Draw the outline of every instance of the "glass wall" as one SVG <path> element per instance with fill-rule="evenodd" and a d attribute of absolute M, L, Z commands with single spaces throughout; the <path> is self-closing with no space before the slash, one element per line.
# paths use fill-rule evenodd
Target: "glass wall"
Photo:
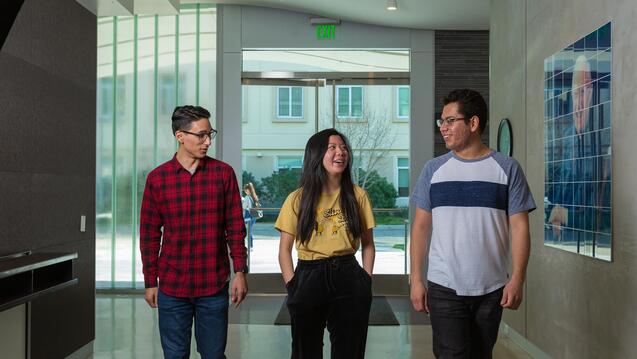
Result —
<path fill-rule="evenodd" d="M 215 103 L 216 63 L 216 8 L 206 5 L 183 6 L 179 15 L 165 16 L 126 16 L 98 18 L 97 110 L 96 123 L 96 279 L 98 288 L 130 288 L 143 287 L 141 260 L 138 247 L 139 233 L 139 212 L 146 176 L 156 166 L 170 159 L 176 150 L 176 142 L 172 134 L 170 117 L 175 106 L 189 104 L 200 105 L 213 112 Z M 214 145 L 208 155 L 214 156 Z"/>

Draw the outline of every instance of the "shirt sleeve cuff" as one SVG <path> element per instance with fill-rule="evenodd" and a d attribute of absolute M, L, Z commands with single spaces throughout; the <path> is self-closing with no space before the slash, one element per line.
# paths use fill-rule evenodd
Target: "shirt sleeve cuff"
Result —
<path fill-rule="evenodd" d="M 145 278 L 144 282 L 145 284 L 145 288 L 153 288 L 158 287 L 158 282 L 156 277 L 154 278 Z"/>

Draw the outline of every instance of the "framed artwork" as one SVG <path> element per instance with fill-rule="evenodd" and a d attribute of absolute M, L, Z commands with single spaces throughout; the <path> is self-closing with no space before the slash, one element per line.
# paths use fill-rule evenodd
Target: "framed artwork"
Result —
<path fill-rule="evenodd" d="M 513 146 L 513 139 L 511 125 L 510 121 L 506 118 L 501 120 L 498 130 L 497 137 L 497 151 L 502 153 L 508 156 L 512 156 Z"/>
<path fill-rule="evenodd" d="M 611 23 L 609 22 L 565 47 L 544 60 L 544 158 L 545 170 L 544 193 L 544 239 L 545 245 L 609 261 L 612 259 L 612 213 L 611 198 L 612 176 L 612 147 L 611 116 L 612 99 L 611 42 Z"/>

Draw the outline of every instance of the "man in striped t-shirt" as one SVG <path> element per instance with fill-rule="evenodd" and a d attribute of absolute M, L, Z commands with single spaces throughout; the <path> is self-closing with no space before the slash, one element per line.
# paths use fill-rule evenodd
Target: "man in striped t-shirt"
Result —
<path fill-rule="evenodd" d="M 412 227 L 411 256 L 411 300 L 416 310 L 429 312 L 432 325 L 434 354 L 439 358 L 491 358 L 491 352 L 496 341 L 503 308 L 517 309 L 522 301 L 524 279 L 530 251 L 528 213 L 536 207 L 520 165 L 512 158 L 492 150 L 481 142 L 480 135 L 485 129 L 488 117 L 486 103 L 480 94 L 471 90 L 454 90 L 445 98 L 442 116 L 437 122 L 449 152 L 428 162 L 422 172 L 410 199 L 417 205 Z M 427 287 L 422 280 L 422 264 L 428 249 Z M 512 270 L 509 275 L 509 235 L 511 236 Z"/>

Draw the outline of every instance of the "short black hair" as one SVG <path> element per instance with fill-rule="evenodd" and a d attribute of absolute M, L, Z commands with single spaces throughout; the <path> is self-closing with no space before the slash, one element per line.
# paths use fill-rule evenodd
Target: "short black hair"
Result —
<path fill-rule="evenodd" d="M 174 134 L 179 130 L 189 130 L 193 121 L 199 120 L 203 118 L 208 119 L 210 118 L 210 112 L 204 108 L 199 106 L 186 105 L 184 106 L 177 106 L 174 110 L 172 117 L 172 129 Z"/>
<path fill-rule="evenodd" d="M 466 117 L 466 121 L 476 115 L 479 119 L 479 133 L 483 133 L 486 127 L 488 120 L 488 111 L 486 102 L 480 93 L 474 90 L 468 89 L 457 89 L 450 92 L 443 100 L 443 106 L 452 103 L 457 103 L 459 112 Z"/>

